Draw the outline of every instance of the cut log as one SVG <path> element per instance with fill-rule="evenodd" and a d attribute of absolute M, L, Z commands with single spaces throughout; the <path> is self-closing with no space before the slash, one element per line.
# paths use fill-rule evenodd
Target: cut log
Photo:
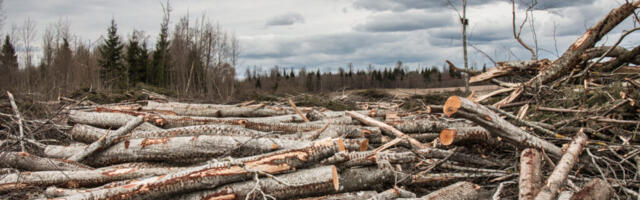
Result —
<path fill-rule="evenodd" d="M 304 121 L 297 115 L 285 115 L 269 117 L 242 118 L 227 118 L 205 117 L 179 116 L 162 115 L 162 117 L 167 120 L 167 124 L 163 128 L 175 128 L 179 127 L 199 125 L 216 124 L 223 124 L 240 125 L 244 124 L 248 122 L 261 123 L 279 123 L 300 122 Z"/>
<path fill-rule="evenodd" d="M 172 137 L 195 136 L 201 135 L 224 136 L 236 136 L 259 137 L 265 137 L 273 134 L 267 133 L 244 128 L 240 126 L 230 125 L 201 125 L 199 126 L 191 126 L 154 131 L 134 131 L 126 138 L 141 138 L 164 137 Z M 74 140 L 87 143 L 90 143 L 95 141 L 110 131 L 108 130 L 81 124 L 75 124 L 72 130 L 71 134 Z"/>
<path fill-rule="evenodd" d="M 339 190 L 339 177 L 335 166 L 323 166 L 316 168 L 299 170 L 295 172 L 276 176 L 277 180 L 272 178 L 261 178 L 257 181 L 253 180 L 225 185 L 212 190 L 206 190 L 178 196 L 172 199 L 194 200 L 203 199 L 201 200 L 212 199 L 263 199 L 262 193 L 276 199 L 285 199 L 324 195 L 333 193 Z"/>
<path fill-rule="evenodd" d="M 81 111 L 71 110 L 69 114 L 69 118 L 72 122 L 76 123 L 85 124 L 106 128 L 118 128 L 124 125 L 136 117 L 129 115 L 121 113 L 109 113 L 87 112 Z M 147 122 L 145 122 L 137 127 L 136 130 L 147 131 L 161 130 L 161 129 Z"/>
<path fill-rule="evenodd" d="M 552 155 L 559 158 L 562 154 L 561 149 L 553 144 L 527 132 L 517 127 L 506 121 L 485 106 L 473 102 L 465 98 L 457 96 L 451 96 L 446 100 L 444 107 L 444 112 L 448 117 L 457 116 L 462 117 L 476 123 L 489 131 L 495 136 L 499 136 L 515 145 L 520 146 L 539 148 Z"/>
<path fill-rule="evenodd" d="M 541 164 L 542 158 L 540 152 L 535 149 L 529 148 L 522 151 L 520 158 L 519 190 L 519 200 L 533 200 L 540 189 L 542 182 L 542 170 L 541 172 L 542 162 Z"/>
<path fill-rule="evenodd" d="M 16 173 L 10 174 L 0 177 L 0 192 L 4 192 L 14 190 L 19 190 L 34 186 L 58 186 L 68 188 L 88 187 L 97 186 L 115 181 L 120 181 L 149 176 L 160 176 L 174 171 L 178 171 L 182 168 L 123 168 L 119 169 L 104 169 L 73 171 L 43 171 L 24 173 Z"/>
<path fill-rule="evenodd" d="M 502 166 L 506 164 L 502 161 L 494 161 L 473 155 L 432 148 L 424 149 L 413 152 L 380 152 L 376 153 L 376 151 L 352 152 L 341 152 L 323 161 L 324 164 L 334 164 L 343 167 L 363 166 L 374 165 L 381 161 L 387 161 L 392 164 L 418 162 L 422 159 L 437 158 L 443 159 L 448 157 L 450 160 L 462 163 L 483 166 Z"/>
<path fill-rule="evenodd" d="M 143 107 L 144 110 L 157 111 L 170 111 L 176 113 L 177 115 L 192 116 L 215 117 L 265 117 L 283 115 L 294 114 L 295 112 L 289 108 L 285 108 L 268 106 L 264 106 L 254 107 L 256 106 L 239 107 L 231 105 L 203 104 L 190 104 L 173 102 L 169 103 L 159 103 L 150 101 L 147 106 Z"/>
<path fill-rule="evenodd" d="M 579 191 L 572 196 L 570 200 L 606 200 L 611 199 L 612 194 L 615 192 L 609 183 L 603 180 L 598 178 L 596 178 L 591 181 Z"/>
<path fill-rule="evenodd" d="M 389 125 L 371 118 L 355 112 L 347 111 L 346 114 L 359 121 L 367 125 L 379 127 L 381 130 L 386 132 L 392 134 L 398 138 L 402 138 L 406 139 L 414 146 L 418 149 L 424 149 L 428 147 L 425 145 L 413 138 L 405 134 L 400 131 Z"/>
<path fill-rule="evenodd" d="M 0 160 L 3 160 L 0 163 L 0 167 L 7 167 L 19 169 L 29 171 L 52 171 L 56 170 L 63 171 L 88 170 L 94 169 L 93 168 L 77 162 L 73 161 L 60 159 L 50 158 L 45 158 L 30 154 L 26 152 L 0 152 Z"/>
<path fill-rule="evenodd" d="M 69 200 L 80 199 L 107 199 L 124 198 L 151 199 L 164 197 L 184 191 L 192 191 L 217 187 L 229 183 L 247 179 L 251 177 L 257 172 L 273 174 L 278 174 L 293 170 L 308 165 L 313 164 L 339 151 L 344 151 L 344 146 L 341 139 L 335 140 L 327 140 L 319 141 L 305 148 L 278 151 L 276 152 L 229 161 L 208 164 L 190 168 L 189 169 L 163 175 L 141 179 L 126 185 L 60 198 Z"/>
<path fill-rule="evenodd" d="M 555 199 L 560 189 L 564 184 L 568 175 L 572 169 L 575 164 L 579 161 L 579 157 L 584 148 L 587 143 L 588 139 L 586 135 L 580 130 L 576 136 L 567 149 L 566 152 L 556 166 L 545 183 L 545 184 L 538 193 L 535 198 L 535 200 L 548 200 Z"/>
<path fill-rule="evenodd" d="M 469 127 L 473 125 L 462 121 L 452 121 L 438 120 L 422 119 L 420 120 L 408 120 L 402 123 L 394 125 L 395 128 L 405 133 L 425 133 L 429 132 L 436 133 L 440 133 L 443 129 L 450 128 L 465 127 Z"/>
<path fill-rule="evenodd" d="M 140 112 L 128 110 L 114 109 L 113 108 L 97 107 L 94 112 L 116 113 L 121 113 L 133 116 L 141 117 L 145 119 L 143 121 L 151 123 L 159 127 L 165 126 L 163 125 L 166 124 L 166 120 L 160 116 L 161 115 L 145 112 Z"/>
<path fill-rule="evenodd" d="M 88 156 L 96 152 L 97 151 L 111 147 L 116 141 L 119 137 L 127 134 L 144 122 L 143 117 L 135 117 L 117 130 L 109 133 L 105 135 L 96 141 L 87 146 L 83 151 L 78 152 L 69 158 L 69 160 L 75 161 L 79 162 L 83 160 Z"/>
<path fill-rule="evenodd" d="M 479 195 L 480 186 L 474 184 L 469 182 L 463 181 L 458 182 L 438 190 L 421 197 L 420 199 L 429 200 L 474 200 L 479 199 Z"/>
<path fill-rule="evenodd" d="M 447 145 L 458 144 L 468 142 L 483 142 L 489 144 L 497 144 L 498 142 L 487 130 L 481 127 L 458 127 L 460 128 L 445 129 L 441 131 L 439 137 L 440 141 L 443 145 Z"/>

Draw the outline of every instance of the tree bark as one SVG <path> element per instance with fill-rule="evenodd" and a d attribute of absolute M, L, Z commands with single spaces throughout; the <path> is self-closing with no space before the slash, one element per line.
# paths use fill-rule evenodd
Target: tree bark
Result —
<path fill-rule="evenodd" d="M 487 130 L 481 127 L 458 127 L 460 128 L 445 129 L 440 132 L 440 141 L 443 145 L 447 145 L 458 144 L 468 142 L 479 141 L 484 142 L 488 144 L 497 144 L 498 142 Z"/>
<path fill-rule="evenodd" d="M 356 192 L 352 192 L 335 194 L 322 196 L 305 198 L 299 199 L 300 200 L 359 200 L 371 198 L 376 196 L 378 193 L 374 191 L 360 191 Z"/>
<path fill-rule="evenodd" d="M 553 144 L 527 132 L 517 127 L 506 121 L 485 106 L 475 103 L 465 98 L 455 96 L 451 96 L 445 103 L 444 108 L 444 112 L 448 117 L 457 116 L 462 117 L 476 123 L 486 129 L 493 134 L 501 137 L 515 145 L 520 146 L 533 147 L 543 149 L 548 153 L 556 157 L 561 157 L 562 153 L 561 149 Z"/>
<path fill-rule="evenodd" d="M 436 133 L 440 133 L 443 129 L 450 128 L 465 127 L 469 127 L 473 125 L 462 121 L 450 121 L 440 120 L 422 119 L 417 120 L 407 120 L 402 123 L 394 125 L 395 128 L 405 133 L 429 133 L 427 132 Z"/>
<path fill-rule="evenodd" d="M 105 135 L 96 141 L 87 146 L 84 150 L 75 154 L 68 159 L 70 160 L 79 162 L 83 160 L 88 156 L 94 153 L 99 150 L 106 149 L 110 147 L 115 143 L 118 138 L 127 134 L 144 122 L 142 117 L 136 117 L 117 130 L 109 133 Z"/>
<path fill-rule="evenodd" d="M 69 117 L 70 121 L 75 123 L 91 125 L 106 128 L 118 128 L 124 125 L 136 117 L 129 115 L 121 113 L 109 113 L 87 112 L 74 110 L 70 110 Z M 147 130 L 151 131 L 156 130 L 161 130 L 161 129 L 147 122 L 145 122 L 135 129 L 138 130 Z"/>
<path fill-rule="evenodd" d="M 29 171 L 53 171 L 55 170 L 62 171 L 91 170 L 93 168 L 77 162 L 73 161 L 60 159 L 50 158 L 45 158 L 30 154 L 26 152 L 0 152 L 0 160 L 3 160 L 0 163 L 0 167 L 7 167 L 19 169 Z"/>
<path fill-rule="evenodd" d="M 367 199 L 370 200 L 390 200 L 398 198 L 415 198 L 416 194 L 412 192 L 396 187 L 389 189 L 382 192 L 378 194 L 374 197 Z"/>
<path fill-rule="evenodd" d="M 280 199 L 299 198 L 311 196 L 315 196 L 329 194 L 339 190 L 339 178 L 337 170 L 335 166 L 330 165 L 321 167 L 301 170 L 291 173 L 276 176 L 277 180 L 270 178 L 260 178 L 258 182 L 254 180 L 249 180 L 242 182 L 225 185 L 219 187 L 211 190 L 205 190 L 177 196 L 174 199 L 195 200 L 200 199 L 204 200 L 209 199 L 262 199 L 263 197 L 260 191 L 265 194 L 276 199 Z"/>
<path fill-rule="evenodd" d="M 529 148 L 522 151 L 520 158 L 519 190 L 519 200 L 533 200 L 540 189 L 542 181 L 542 174 L 541 170 L 542 164 L 542 157 L 540 153 L 535 149 Z"/>
<path fill-rule="evenodd" d="M 472 183 L 464 181 L 461 181 L 440 189 L 420 198 L 426 200 L 474 200 L 479 199 L 479 193 L 480 187 Z"/>
<path fill-rule="evenodd" d="M 355 112 L 347 111 L 346 114 L 359 121 L 367 125 L 379 127 L 380 129 L 389 133 L 392 134 L 398 138 L 404 138 L 408 140 L 411 144 L 419 149 L 423 149 L 428 147 L 427 146 L 405 134 L 400 131 L 389 125 L 371 118 Z"/>
<path fill-rule="evenodd" d="M 471 164 L 481 166 L 502 166 L 507 163 L 500 161 L 494 161 L 468 154 L 458 153 L 440 149 L 431 148 L 427 149 L 424 149 L 413 152 L 380 152 L 376 153 L 375 151 L 353 152 L 344 152 L 338 153 L 333 156 L 322 161 L 325 164 L 333 164 L 342 167 L 365 166 L 370 165 L 374 165 L 381 161 L 387 161 L 392 164 L 417 162 L 424 158 L 426 159 L 433 158 L 449 158 L 449 160 L 467 164 Z"/>
<path fill-rule="evenodd" d="M 150 199 L 163 197 L 183 191 L 192 191 L 215 187 L 236 181 L 245 180 L 250 177 L 256 172 L 255 170 L 271 174 L 278 174 L 293 170 L 301 167 L 315 163 L 339 151 L 344 151 L 344 146 L 341 139 L 335 140 L 327 140 L 319 141 L 305 148 L 286 150 L 255 156 L 243 158 L 232 161 L 213 163 L 195 167 L 180 171 L 163 175 L 141 179 L 129 184 L 112 188 L 95 191 L 66 197 L 61 199 L 73 200 L 76 199 L 102 199 L 125 198 Z"/>
<path fill-rule="evenodd" d="M 606 200 L 611 199 L 612 194 L 615 192 L 611 186 L 605 181 L 598 178 L 596 178 L 591 181 L 579 191 L 572 196 L 569 200 Z"/>
<path fill-rule="evenodd" d="M 560 189 L 564 184 L 568 175 L 575 164 L 579 161 L 579 157 L 584 148 L 587 143 L 588 139 L 586 135 L 582 132 L 578 132 L 578 133 L 567 149 L 565 154 L 562 157 L 545 183 L 545 184 L 538 193 L 535 198 L 535 200 L 548 200 L 555 199 Z"/>
<path fill-rule="evenodd" d="M 4 192 L 14 190 L 20 190 L 34 186 L 58 186 L 68 188 L 88 187 L 97 186 L 115 181 L 120 181 L 149 176 L 160 176 L 171 172 L 180 170 L 180 168 L 122 168 L 118 169 L 104 169 L 73 171 L 42 171 L 26 173 L 14 173 L 3 176 L 0 179 L 0 192 Z"/>

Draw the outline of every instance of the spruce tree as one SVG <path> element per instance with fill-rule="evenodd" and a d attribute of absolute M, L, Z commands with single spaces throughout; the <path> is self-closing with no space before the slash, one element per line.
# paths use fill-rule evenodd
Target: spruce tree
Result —
<path fill-rule="evenodd" d="M 167 86 L 169 82 L 170 60 L 171 60 L 169 52 L 170 43 L 169 39 L 168 28 L 171 10 L 170 6 L 167 1 L 165 9 L 165 14 L 162 21 L 161 28 L 154 52 L 153 51 L 152 69 L 150 72 L 152 75 L 151 81 L 154 85 L 163 87 Z"/>
<path fill-rule="evenodd" d="M 104 43 L 98 47 L 98 49 L 101 55 L 98 61 L 100 66 L 100 78 L 104 86 L 109 88 L 113 87 L 122 89 L 127 87 L 128 81 L 128 73 L 125 66 L 122 62 L 122 54 L 123 46 L 117 33 L 117 27 L 113 18 L 111 21 L 111 25 L 108 29 L 108 36 L 104 39 Z"/>
<path fill-rule="evenodd" d="M 137 84 L 135 83 L 144 82 L 147 80 L 147 76 L 146 71 L 149 63 L 148 58 L 148 53 L 146 49 L 146 44 L 143 42 L 141 45 L 138 36 L 134 32 L 131 39 L 129 41 L 126 48 L 126 54 L 125 59 L 127 64 L 129 76 L 129 80 L 132 86 L 133 85 Z"/>
<path fill-rule="evenodd" d="M 16 52 L 14 47 L 12 43 L 11 42 L 10 37 L 11 36 L 7 35 L 2 46 L 2 49 L 0 53 L 0 65 L 2 68 L 4 72 L 14 72 L 18 70 L 18 62 Z"/>

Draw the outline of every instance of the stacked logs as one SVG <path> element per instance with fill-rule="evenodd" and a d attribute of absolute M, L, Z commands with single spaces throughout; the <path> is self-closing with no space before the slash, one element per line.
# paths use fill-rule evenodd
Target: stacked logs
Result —
<path fill-rule="evenodd" d="M 468 97 L 450 96 L 443 105 L 432 105 L 408 112 L 388 103 L 361 103 L 366 109 L 355 111 L 332 111 L 316 107 L 297 107 L 294 101 L 263 103 L 248 102 L 234 105 L 202 104 L 163 101 L 64 108 L 63 117 L 69 120 L 57 124 L 45 119 L 41 124 L 51 124 L 71 140 L 34 139 L 33 134 L 38 128 L 23 127 L 37 120 L 24 120 L 10 94 L 12 113 L 0 115 L 5 123 L 0 130 L 0 147 L 17 146 L 13 151 L 0 151 L 0 194 L 7 198 L 104 199 L 443 199 L 640 199 L 638 177 L 640 160 L 637 135 L 639 110 L 635 102 L 640 95 L 640 83 L 636 67 L 623 65 L 627 63 L 637 64 L 639 49 L 628 50 L 617 47 L 594 48 L 595 43 L 640 6 L 640 1 L 630 1 L 613 10 L 579 39 L 556 61 L 543 60 L 502 62 L 485 73 L 466 72 L 475 75 L 471 81 L 491 81 L 505 87 L 485 95 Z M 507 83 L 499 77 L 513 75 L 532 77 L 524 84 Z M 618 87 L 620 94 L 608 94 L 606 84 L 622 80 L 626 82 Z M 577 99 L 553 99 L 558 91 L 569 91 L 578 95 Z M 612 100 L 601 104 L 588 96 L 598 92 L 605 93 Z M 561 109 L 554 103 L 566 100 L 575 106 Z M 590 61 L 599 55 L 613 58 L 603 63 Z M 561 114 L 540 115 L 546 112 Z"/>

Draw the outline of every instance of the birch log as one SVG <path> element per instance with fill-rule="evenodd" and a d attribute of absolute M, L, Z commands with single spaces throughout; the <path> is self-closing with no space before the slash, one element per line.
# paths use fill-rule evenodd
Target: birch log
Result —
<path fill-rule="evenodd" d="M 286 172 L 308 165 L 315 163 L 339 151 L 344 151 L 344 147 L 341 139 L 319 141 L 305 148 L 286 150 L 224 162 L 212 163 L 176 172 L 158 176 L 141 179 L 126 185 L 60 198 L 69 200 L 80 199 L 113 199 L 117 198 L 126 199 L 155 199 L 178 193 L 184 191 L 193 191 L 220 186 L 228 183 L 235 182 L 246 179 L 253 176 L 256 171 L 272 174 L 278 174 Z"/>
<path fill-rule="evenodd" d="M 539 151 L 535 149 L 529 148 L 522 151 L 520 158 L 519 190 L 519 200 L 533 200 L 540 189 L 542 181 L 542 174 L 541 170 L 542 164 L 542 157 Z"/>
<path fill-rule="evenodd" d="M 51 171 L 55 170 L 64 171 L 87 170 L 91 170 L 93 168 L 77 162 L 73 161 L 60 159 L 50 158 L 45 158 L 30 154 L 26 152 L 0 152 L 0 160 L 3 160 L 0 163 L 0 167 L 7 167 L 19 169 L 29 171 Z"/>
<path fill-rule="evenodd" d="M 127 134 L 144 122 L 142 117 L 135 117 L 117 130 L 105 135 L 96 141 L 87 146 L 84 150 L 75 154 L 69 158 L 69 160 L 76 161 L 82 161 L 88 156 L 99 150 L 105 149 L 111 147 L 116 141 L 118 137 L 122 136 Z"/>
<path fill-rule="evenodd" d="M 371 118 L 358 113 L 357 112 L 347 111 L 346 114 L 359 121 L 367 125 L 379 127 L 382 130 L 391 134 L 392 134 L 398 138 L 404 138 L 408 140 L 411 144 L 411 145 L 416 147 L 419 149 L 423 149 L 427 148 L 427 146 L 405 134 L 400 131 L 389 125 Z"/>
<path fill-rule="evenodd" d="M 444 113 L 450 117 L 461 117 L 474 122 L 486 129 L 494 135 L 499 136 L 515 145 L 520 146 L 531 147 L 543 149 L 548 153 L 556 157 L 562 156 L 562 152 L 560 148 L 549 142 L 527 132 L 511 124 L 486 107 L 471 101 L 468 99 L 457 96 L 451 96 L 446 100 L 444 107 Z"/>
<path fill-rule="evenodd" d="M 74 110 L 70 110 L 69 117 L 70 121 L 75 123 L 86 124 L 100 127 L 109 128 L 118 128 L 124 125 L 136 117 L 129 115 L 121 113 L 110 113 L 88 112 Z M 161 129 L 147 122 L 143 122 L 136 130 L 161 130 Z"/>
<path fill-rule="evenodd" d="M 220 199 L 263 199 L 261 192 L 276 199 L 282 199 L 299 198 L 329 194 L 333 193 L 339 189 L 339 178 L 337 170 L 335 166 L 330 165 L 321 167 L 301 170 L 291 173 L 276 176 L 277 180 L 270 178 L 260 178 L 258 181 L 254 180 L 249 180 L 242 182 L 225 185 L 211 190 L 205 190 L 178 196 L 172 199 L 183 200 L 197 200 Z"/>
<path fill-rule="evenodd" d="M 450 121 L 440 120 L 424 119 L 419 120 L 408 120 L 402 123 L 394 125 L 395 128 L 405 133 L 421 133 L 434 132 L 439 133 L 443 130 L 447 128 L 468 127 L 472 126 L 471 124 L 461 121 Z"/>
<path fill-rule="evenodd" d="M 579 161 L 579 157 L 584 148 L 587 143 L 588 139 L 586 135 L 581 131 L 576 136 L 567 149 L 566 152 L 559 161 L 547 180 L 546 180 L 545 184 L 538 193 L 535 198 L 535 200 L 548 200 L 555 199 L 560 189 L 564 184 L 568 175 L 575 164 Z"/>

